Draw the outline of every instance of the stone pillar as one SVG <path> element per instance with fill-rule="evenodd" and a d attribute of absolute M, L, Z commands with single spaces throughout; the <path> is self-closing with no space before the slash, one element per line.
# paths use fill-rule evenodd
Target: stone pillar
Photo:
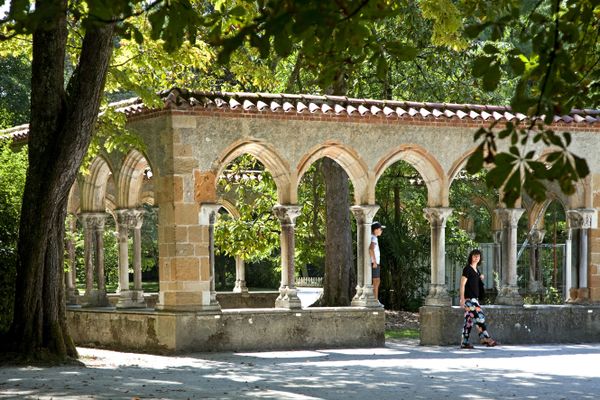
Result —
<path fill-rule="evenodd" d="M 245 276 L 245 263 L 244 259 L 240 256 L 235 256 L 236 274 L 236 278 L 235 285 L 233 289 L 233 293 L 248 293 L 248 289 L 246 285 Z"/>
<path fill-rule="evenodd" d="M 425 305 L 432 306 L 449 306 L 453 303 L 448 293 L 445 278 L 445 228 L 447 220 L 452 212 L 452 208 L 440 207 L 434 208 L 424 208 L 424 217 L 429 221 L 431 228 L 431 282 L 429 286 L 429 293 L 425 300 Z"/>
<path fill-rule="evenodd" d="M 214 226 L 218 217 L 218 212 L 222 205 L 212 203 L 208 204 L 202 204 L 200 214 L 200 224 L 208 226 L 208 256 L 209 276 L 210 280 L 209 287 L 209 296 L 207 304 L 203 308 L 203 310 L 211 311 L 214 310 L 220 310 L 221 307 L 216 298 L 215 270 L 214 237 Z"/>
<path fill-rule="evenodd" d="M 94 229 L 93 222 L 90 216 L 92 213 L 82 213 L 80 216 L 83 228 L 84 238 L 84 259 L 86 275 L 85 289 L 84 296 L 87 298 L 91 298 L 94 287 L 94 267 L 93 256 L 94 252 L 93 229 Z"/>
<path fill-rule="evenodd" d="M 273 207 L 273 212 L 279 220 L 281 224 L 280 247 L 281 245 L 281 268 L 282 266 L 281 278 L 280 293 L 275 303 L 275 307 L 280 308 L 296 309 L 301 308 L 301 303 L 298 297 L 295 285 L 295 268 L 294 264 L 295 246 L 295 219 L 300 215 L 300 207 L 296 205 L 277 205 Z"/>
<path fill-rule="evenodd" d="M 589 238 L 588 236 L 589 230 L 597 225 L 597 217 L 595 209 L 578 209 L 566 211 L 570 229 L 576 229 L 578 236 L 577 242 L 578 246 L 576 250 L 578 255 L 577 259 L 579 260 L 577 267 L 577 287 L 571 288 L 570 293 L 571 302 L 581 303 L 585 303 L 589 301 L 588 272 L 588 245 Z"/>
<path fill-rule="evenodd" d="M 536 229 L 534 228 L 529 232 L 530 254 L 530 261 L 529 274 L 528 291 L 535 294 L 543 292 L 544 287 L 543 284 L 543 279 L 540 264 L 540 251 L 539 249 L 540 245 L 543 241 L 545 234 L 545 230 Z"/>
<path fill-rule="evenodd" d="M 493 270 L 497 275 L 499 283 L 502 278 L 502 247 L 503 239 L 502 230 L 494 230 L 493 235 L 494 244 L 493 245 Z M 497 286 L 495 278 L 494 280 L 494 285 Z M 499 290 L 499 287 L 495 287 L 496 290 Z"/>
<path fill-rule="evenodd" d="M 567 232 L 567 236 L 565 246 L 565 266 L 564 277 L 563 298 L 566 303 L 571 302 L 572 300 L 570 291 L 572 287 L 572 229 L 568 227 Z"/>
<path fill-rule="evenodd" d="M 371 225 L 375 215 L 379 209 L 379 205 L 354 205 L 350 209 L 355 218 L 357 225 L 357 280 L 356 293 L 351 303 L 352 306 L 369 307 L 383 307 L 374 296 L 372 282 L 372 267 L 369 250 L 371 239 Z"/>
<path fill-rule="evenodd" d="M 140 231 L 143 220 L 143 211 L 134 209 L 122 209 L 116 210 L 119 248 L 119 286 L 117 292 L 120 296 L 116 306 L 118 308 L 142 308 L 146 306 L 141 285 L 141 233 Z M 129 290 L 129 231 L 134 230 L 133 252 L 134 266 L 134 290 Z"/>
<path fill-rule="evenodd" d="M 77 279 L 76 276 L 76 263 L 75 244 L 72 236 L 76 230 L 76 218 L 71 215 L 68 218 L 67 234 L 65 240 L 65 244 L 67 255 L 67 262 L 68 268 L 65 274 L 66 296 L 66 303 L 71 305 L 74 304 L 78 304 L 78 300 L 79 292 L 76 286 Z"/>
<path fill-rule="evenodd" d="M 502 223 L 503 241 L 502 279 L 500 283 L 499 293 L 496 299 L 496 304 L 509 305 L 523 305 L 523 297 L 519 294 L 517 282 L 517 229 L 519 219 L 525 210 L 520 208 L 516 209 L 501 208 L 495 210 Z"/>
<path fill-rule="evenodd" d="M 145 306 L 144 295 L 142 285 L 142 246 L 141 229 L 143 222 L 143 218 L 144 212 L 142 208 L 137 210 L 132 210 L 133 216 L 133 250 L 134 282 L 133 297 L 134 301 L 141 303 Z"/>
<path fill-rule="evenodd" d="M 104 226 L 107 214 L 105 213 L 82 213 L 81 217 L 84 228 L 84 249 L 86 265 L 86 290 L 82 302 L 82 306 L 91 307 L 104 307 L 110 305 L 106 294 L 104 268 L 104 247 L 103 240 Z M 97 287 L 98 288 L 94 289 L 94 269 L 96 273 Z"/>

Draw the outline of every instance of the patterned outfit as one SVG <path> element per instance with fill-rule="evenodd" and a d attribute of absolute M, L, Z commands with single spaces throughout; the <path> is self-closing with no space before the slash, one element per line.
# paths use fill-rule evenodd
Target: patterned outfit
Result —
<path fill-rule="evenodd" d="M 478 301 L 479 293 L 479 287 L 480 275 L 479 271 L 474 270 L 471 266 L 468 266 L 463 269 L 462 276 L 467 278 L 464 295 L 465 298 L 464 307 L 465 312 L 464 317 L 464 323 L 462 335 L 462 345 L 468 345 L 470 333 L 474 323 L 478 326 L 480 341 L 484 342 L 485 340 L 490 339 L 485 322 L 485 315 Z"/>

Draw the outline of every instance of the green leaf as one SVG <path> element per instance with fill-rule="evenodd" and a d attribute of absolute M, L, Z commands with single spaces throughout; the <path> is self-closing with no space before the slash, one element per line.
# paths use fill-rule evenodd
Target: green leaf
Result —
<path fill-rule="evenodd" d="M 466 171 L 471 174 L 474 174 L 480 171 L 483 167 L 484 157 L 483 152 L 484 154 L 484 148 L 483 144 L 480 144 L 472 155 L 469 158 L 465 167 Z"/>
<path fill-rule="evenodd" d="M 494 63 L 489 67 L 483 76 L 483 88 L 488 91 L 494 91 L 498 85 L 500 80 L 501 74 L 500 68 L 498 64 Z"/>
<path fill-rule="evenodd" d="M 477 57 L 473 63 L 473 67 L 472 72 L 475 77 L 480 77 L 484 75 L 488 70 L 489 69 L 491 64 L 494 60 L 494 58 L 486 56 L 479 56 L 481 57 Z"/>

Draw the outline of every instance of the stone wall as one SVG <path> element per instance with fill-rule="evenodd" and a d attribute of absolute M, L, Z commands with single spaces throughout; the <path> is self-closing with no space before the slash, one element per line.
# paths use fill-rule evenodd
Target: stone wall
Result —
<path fill-rule="evenodd" d="M 291 311 L 283 309 L 225 310 L 219 313 L 199 313 L 143 311 L 113 311 L 85 309 L 70 309 L 67 313 L 70 332 L 76 345 L 161 354 L 168 353 L 202 351 L 248 351 L 345 347 L 379 347 L 384 345 L 384 312 L 355 307 L 342 308 L 318 308 Z"/>
<path fill-rule="evenodd" d="M 502 344 L 578 343 L 600 342 L 600 306 L 564 305 L 536 305 L 519 307 L 509 306 L 490 305 L 484 307 L 490 334 Z M 463 322 L 463 310 L 459 307 L 431 307 L 425 306 L 420 309 L 421 345 L 460 345 Z M 477 345 L 479 339 L 474 326 L 471 333 L 471 343 Z"/>

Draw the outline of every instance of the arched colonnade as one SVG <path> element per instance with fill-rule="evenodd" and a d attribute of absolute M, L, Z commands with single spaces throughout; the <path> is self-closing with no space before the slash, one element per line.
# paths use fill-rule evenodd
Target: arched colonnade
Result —
<path fill-rule="evenodd" d="M 491 114 L 482 109 L 468 111 L 469 106 L 402 103 L 394 108 L 392 103 L 330 97 L 202 93 L 193 98 L 176 90 L 167 96 L 164 110 L 148 110 L 138 106 L 121 109 L 129 116 L 128 128 L 138 134 L 146 146 L 145 152 L 133 151 L 123 157 L 110 156 L 115 162 L 99 158 L 92 163 L 90 174 L 80 180 L 80 213 L 85 220 L 96 221 L 102 211 L 101 198 L 107 199 L 107 177 L 112 175 L 114 183 L 114 206 L 120 241 L 132 230 L 135 234 L 141 215 L 135 213 L 143 201 L 144 173 L 151 166 L 154 201 L 159 210 L 159 270 L 160 290 L 157 310 L 218 310 L 214 278 L 214 225 L 221 206 L 232 212 L 232 204 L 222 204 L 217 194 L 218 178 L 229 163 L 242 154 L 250 154 L 260 161 L 272 175 L 277 186 L 278 203 L 273 210 L 281 224 L 281 285 L 276 307 L 300 308 L 294 280 L 294 229 L 299 210 L 297 189 L 301 177 L 316 160 L 325 157 L 335 160 L 347 173 L 354 189 L 354 204 L 350 209 L 357 222 L 357 293 L 352 302 L 353 306 L 380 307 L 371 287 L 371 269 L 368 258 L 370 226 L 378 210 L 375 195 L 377 181 L 388 167 L 402 159 L 418 170 L 427 187 L 428 199 L 424 214 L 431 226 L 431 281 L 426 305 L 450 305 L 445 279 L 445 224 L 452 211 L 449 205 L 449 188 L 454 178 L 463 168 L 474 146 L 472 139 L 475 130 L 485 124 Z M 580 256 L 580 275 L 586 278 L 572 284 L 575 296 L 585 299 L 600 297 L 600 292 L 591 292 L 587 277 L 598 274 L 598 270 L 590 271 L 590 254 L 600 250 L 589 248 L 589 236 L 595 227 L 596 213 L 593 195 L 595 185 L 594 174 L 579 185 L 576 194 L 560 199 L 567 209 L 570 230 L 584 236 L 575 250 Z M 494 207 L 493 226 L 501 239 L 502 265 L 502 281 L 497 302 L 501 304 L 518 304 L 522 302 L 517 287 L 516 260 L 517 249 L 516 234 L 517 223 L 524 210 L 519 203 L 517 208 Z M 122 307 L 135 306 L 139 296 L 137 285 L 135 290 L 121 294 L 120 303 Z M 524 200 L 530 216 L 543 211 L 547 205 L 529 204 Z M 125 264 L 127 251 L 123 246 L 119 259 Z M 99 229 L 100 222 L 90 222 L 88 230 Z M 572 146 L 577 152 L 578 136 L 575 132 Z M 123 272 L 119 283 L 125 287 L 126 276 Z M 501 118 L 510 119 L 507 115 L 493 111 Z M 585 125 L 587 130 L 597 130 L 596 126 Z M 240 282 L 238 290 L 243 291 L 245 286 Z M 243 273 L 238 267 L 238 279 Z"/>

